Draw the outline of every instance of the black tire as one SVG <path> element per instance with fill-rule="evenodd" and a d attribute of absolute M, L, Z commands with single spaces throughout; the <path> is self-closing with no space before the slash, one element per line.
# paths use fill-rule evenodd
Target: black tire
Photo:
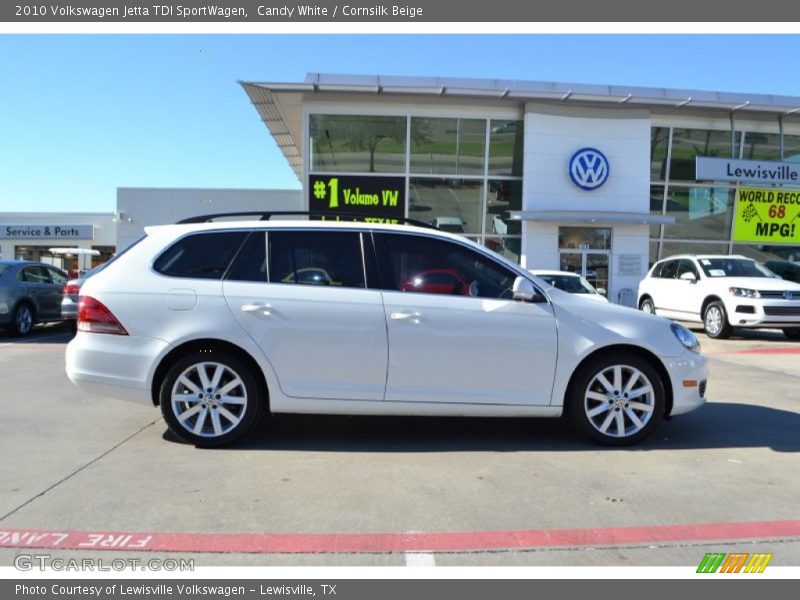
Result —
<path fill-rule="evenodd" d="M 35 322 L 35 314 L 31 305 L 26 302 L 22 302 L 15 308 L 12 320 L 11 327 L 14 334 L 21 337 L 27 336 L 31 331 Z"/>
<path fill-rule="evenodd" d="M 639 307 L 640 310 L 646 313 L 655 314 L 655 310 L 653 300 L 649 297 L 644 297 L 641 301 Z"/>
<path fill-rule="evenodd" d="M 566 409 L 569 420 L 577 430 L 599 444 L 610 446 L 626 446 L 635 444 L 650 436 L 663 418 L 666 399 L 665 386 L 660 373 L 648 360 L 627 352 L 615 352 L 611 354 L 599 356 L 586 363 L 572 381 L 566 399 Z M 601 381 L 602 376 L 612 388 L 617 384 L 621 389 L 607 389 Z M 615 367 L 619 367 L 619 381 L 614 381 Z M 631 399 L 630 394 L 638 394 Z"/>
<path fill-rule="evenodd" d="M 703 322 L 705 331 L 708 337 L 715 339 L 726 339 L 731 336 L 733 329 L 728 320 L 727 314 L 724 305 L 721 301 L 712 301 L 707 306 L 703 315 Z"/>
<path fill-rule="evenodd" d="M 800 340 L 800 328 L 783 328 L 783 332 L 786 337 L 791 340 Z"/>
<path fill-rule="evenodd" d="M 199 447 L 217 447 L 230 444 L 238 440 L 248 432 L 258 420 L 266 403 L 250 367 L 236 357 L 223 352 L 195 352 L 180 359 L 167 372 L 159 392 L 159 398 L 162 414 L 171 432 L 183 441 Z M 206 385 L 202 385 L 204 376 Z"/>

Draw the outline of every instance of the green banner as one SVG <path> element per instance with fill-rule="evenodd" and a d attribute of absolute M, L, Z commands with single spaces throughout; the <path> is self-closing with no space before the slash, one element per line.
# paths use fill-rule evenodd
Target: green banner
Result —
<path fill-rule="evenodd" d="M 737 207 L 734 223 L 734 242 L 758 242 L 800 244 L 800 190 L 766 189 L 754 189 L 744 188 L 739 190 Z"/>

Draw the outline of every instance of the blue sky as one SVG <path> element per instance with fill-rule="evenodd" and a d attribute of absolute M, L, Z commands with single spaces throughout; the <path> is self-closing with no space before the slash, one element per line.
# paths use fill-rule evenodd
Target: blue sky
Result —
<path fill-rule="evenodd" d="M 298 183 L 237 80 L 302 82 L 307 72 L 503 78 L 569 82 L 630 85 L 790 95 L 800 97 L 796 60 L 800 50 L 800 35 L 754 35 L 440 35 L 51 35 L 0 35 L 0 211 L 114 211 L 117 187 L 299 188 Z"/>

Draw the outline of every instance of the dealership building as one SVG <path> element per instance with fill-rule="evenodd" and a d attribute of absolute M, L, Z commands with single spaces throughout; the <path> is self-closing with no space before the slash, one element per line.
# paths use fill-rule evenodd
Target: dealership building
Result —
<path fill-rule="evenodd" d="M 240 210 L 315 210 L 351 220 L 355 212 L 371 220 L 388 221 L 409 218 L 464 235 L 529 268 L 580 270 L 613 301 L 630 302 L 632 291 L 655 259 L 678 253 L 742 254 L 760 260 L 800 260 L 800 97 L 548 82 L 412 77 L 310 74 L 301 83 L 242 82 L 243 88 L 300 182 L 301 190 L 169 190 L 119 189 L 113 221 L 118 249 L 132 242 L 145 224 L 174 221 L 176 216 Z M 4 258 L 11 242 L 0 238 Z"/>

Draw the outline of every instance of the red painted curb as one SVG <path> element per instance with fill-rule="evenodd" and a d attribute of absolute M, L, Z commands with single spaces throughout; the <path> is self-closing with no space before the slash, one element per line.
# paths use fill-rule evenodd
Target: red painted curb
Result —
<path fill-rule="evenodd" d="M 276 533 L 186 533 L 108 532 L 13 529 L 0 529 L 0 547 L 52 549 L 206 553 L 384 553 L 407 552 L 454 552 L 572 547 L 615 546 L 678 542 L 721 542 L 800 537 L 800 520 L 605 528 L 529 530 L 487 532 L 399 533 L 328 533 L 310 534 Z"/>
<path fill-rule="evenodd" d="M 739 350 L 724 351 L 709 353 L 709 356 L 720 355 L 745 354 L 763 354 L 767 355 L 778 354 L 800 354 L 800 347 L 780 347 L 778 348 L 768 347 L 766 348 L 758 348 Z"/>

